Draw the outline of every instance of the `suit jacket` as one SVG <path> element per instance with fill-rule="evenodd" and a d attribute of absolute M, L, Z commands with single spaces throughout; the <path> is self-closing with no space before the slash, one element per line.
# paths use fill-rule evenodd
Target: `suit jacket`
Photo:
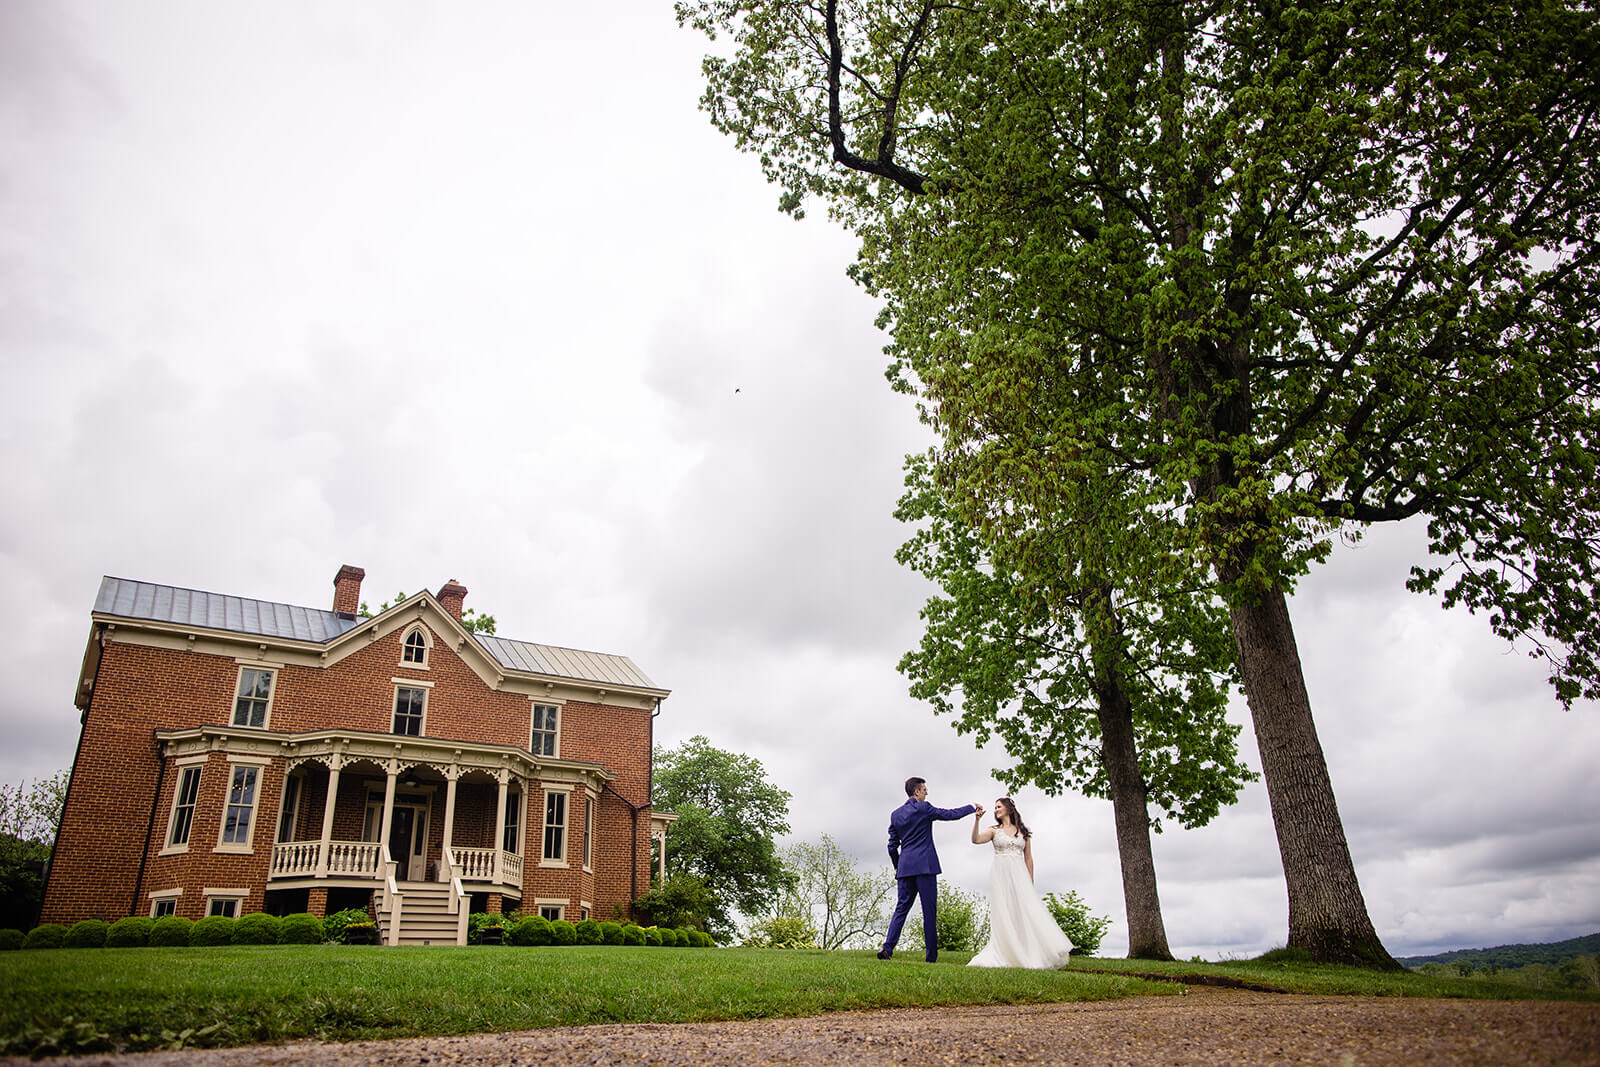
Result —
<path fill-rule="evenodd" d="M 888 833 L 888 854 L 896 869 L 896 876 L 902 878 L 941 873 L 941 868 L 933 840 L 932 825 L 934 821 L 950 821 L 963 818 L 975 812 L 976 808 L 970 804 L 956 809 L 940 809 L 924 801 L 910 799 L 892 812 Z"/>

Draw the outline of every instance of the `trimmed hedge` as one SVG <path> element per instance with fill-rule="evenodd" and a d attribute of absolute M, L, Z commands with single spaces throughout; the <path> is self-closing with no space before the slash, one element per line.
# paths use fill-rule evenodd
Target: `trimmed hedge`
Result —
<path fill-rule="evenodd" d="M 577 935 L 575 925 L 569 921 L 558 919 L 550 922 L 552 944 L 560 946 L 571 946 L 577 944 Z"/>
<path fill-rule="evenodd" d="M 194 922 L 187 918 L 169 915 L 155 920 L 152 926 L 147 944 L 153 947 L 186 947 L 190 945 Z"/>
<path fill-rule="evenodd" d="M 642 932 L 644 939 L 644 944 L 650 947 L 661 947 L 662 943 L 661 932 L 656 926 L 642 928 Z"/>
<path fill-rule="evenodd" d="M 0 951 L 19 950 L 23 943 L 24 936 L 22 931 L 13 928 L 0 929 Z"/>
<path fill-rule="evenodd" d="M 706 948 L 714 947 L 714 942 L 711 936 L 704 931 L 693 931 L 695 942 L 695 947 Z"/>
<path fill-rule="evenodd" d="M 622 927 L 622 934 L 623 944 L 631 946 L 643 946 L 647 943 L 644 929 L 630 922 Z"/>
<path fill-rule="evenodd" d="M 63 940 L 63 948 L 104 948 L 109 925 L 101 919 L 85 919 L 73 924 L 67 931 Z"/>
<path fill-rule="evenodd" d="M 143 947 L 147 944 L 153 923 L 152 919 L 142 916 L 130 916 L 119 919 L 110 925 L 104 945 L 109 948 L 136 947 Z"/>
<path fill-rule="evenodd" d="M 599 925 L 602 945 L 619 945 L 623 944 L 622 933 L 622 924 L 614 921 L 601 921 Z"/>
<path fill-rule="evenodd" d="M 278 917 L 262 912 L 246 914 L 237 920 L 233 930 L 232 943 L 242 945 L 272 945 L 280 942 L 282 922 Z"/>
<path fill-rule="evenodd" d="M 190 945 L 195 946 L 210 947 L 232 944 L 236 919 L 226 916 L 214 915 L 203 918 L 195 923 L 190 936 Z"/>
<path fill-rule="evenodd" d="M 521 919 L 511 928 L 511 943 L 520 946 L 540 946 L 552 944 L 551 923 L 541 915 L 531 915 Z"/>
<path fill-rule="evenodd" d="M 25 936 L 22 943 L 22 949 L 37 949 L 58 948 L 62 947 L 67 931 L 65 926 L 58 924 L 42 924 L 29 931 Z"/>
<path fill-rule="evenodd" d="M 600 928 L 600 924 L 592 919 L 584 919 L 576 924 L 577 943 L 581 945 L 597 945 L 602 943 Z"/>
<path fill-rule="evenodd" d="M 279 934 L 279 944 L 317 944 L 323 940 L 323 922 L 312 914 L 302 912 L 282 917 Z"/>

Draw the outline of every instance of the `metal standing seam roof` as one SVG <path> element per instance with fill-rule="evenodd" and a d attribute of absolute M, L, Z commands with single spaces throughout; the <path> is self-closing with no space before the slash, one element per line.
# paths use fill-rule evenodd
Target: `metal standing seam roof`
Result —
<path fill-rule="evenodd" d="M 366 621 L 347 619 L 331 611 L 109 577 L 104 577 L 93 609 L 95 613 L 306 642 L 327 643 Z M 479 644 L 505 669 L 554 677 L 648 689 L 658 688 L 629 658 L 474 634 Z"/>

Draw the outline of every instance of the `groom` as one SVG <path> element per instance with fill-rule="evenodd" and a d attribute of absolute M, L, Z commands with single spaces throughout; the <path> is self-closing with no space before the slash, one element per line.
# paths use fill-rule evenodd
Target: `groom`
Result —
<path fill-rule="evenodd" d="M 896 870 L 898 897 L 884 945 L 877 955 L 879 959 L 890 960 L 913 901 L 921 896 L 926 960 L 932 964 L 937 958 L 936 884 L 941 869 L 932 836 L 932 822 L 960 819 L 975 812 L 982 815 L 982 805 L 969 805 L 956 809 L 940 809 L 928 803 L 925 779 L 913 776 L 905 781 L 906 803 L 892 811 L 888 835 L 888 854 Z"/>

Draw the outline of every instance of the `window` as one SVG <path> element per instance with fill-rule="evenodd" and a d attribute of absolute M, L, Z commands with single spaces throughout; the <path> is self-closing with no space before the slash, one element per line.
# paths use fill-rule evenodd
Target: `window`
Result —
<path fill-rule="evenodd" d="M 294 839 L 302 778 L 301 774 L 291 774 L 286 777 L 279 821 L 277 840 L 281 842 L 288 842 Z"/>
<path fill-rule="evenodd" d="M 592 846 L 594 807 L 595 801 L 592 796 L 586 796 L 584 807 L 583 842 L 582 846 L 583 866 L 586 871 L 592 867 Z"/>
<path fill-rule="evenodd" d="M 197 763 L 181 767 L 174 794 L 173 807 L 170 817 L 166 849 L 186 849 L 189 841 L 202 765 Z"/>
<path fill-rule="evenodd" d="M 393 733 L 411 736 L 422 736 L 427 693 L 426 688 L 406 686 L 397 686 L 395 702 Z"/>
<path fill-rule="evenodd" d="M 248 851 L 251 839 L 251 830 L 260 770 L 259 766 L 246 766 L 234 765 L 232 771 L 226 809 L 218 847 L 233 851 Z"/>
<path fill-rule="evenodd" d="M 158 891 L 150 893 L 151 906 L 150 913 L 151 918 L 160 918 L 176 914 L 176 904 L 182 893 L 181 889 Z"/>
<path fill-rule="evenodd" d="M 275 671 L 245 667 L 240 672 L 236 701 L 232 722 L 235 726 L 266 727 L 268 720 L 268 714 Z"/>
<path fill-rule="evenodd" d="M 231 895 L 213 895 L 213 891 L 207 890 L 207 916 L 223 916 L 235 919 L 239 916 L 243 900 L 243 894 Z"/>
<path fill-rule="evenodd" d="M 515 854 L 518 850 L 517 846 L 519 834 L 520 793 L 508 792 L 506 799 L 505 824 L 502 845 L 503 851 Z"/>
<path fill-rule="evenodd" d="M 403 643 L 403 649 L 401 665 L 415 667 L 421 669 L 426 669 L 427 665 L 428 643 L 421 627 L 415 627 L 406 636 Z"/>
<path fill-rule="evenodd" d="M 529 748 L 533 754 L 553 757 L 557 755 L 558 707 L 554 705 L 534 704 L 532 708 L 532 728 Z"/>
<path fill-rule="evenodd" d="M 549 901 L 539 900 L 537 904 L 539 914 L 548 921 L 556 921 L 564 918 L 565 901 Z"/>
<path fill-rule="evenodd" d="M 563 792 L 547 792 L 546 797 L 543 846 L 543 860 L 558 863 L 565 861 L 565 839 L 567 794 Z"/>

